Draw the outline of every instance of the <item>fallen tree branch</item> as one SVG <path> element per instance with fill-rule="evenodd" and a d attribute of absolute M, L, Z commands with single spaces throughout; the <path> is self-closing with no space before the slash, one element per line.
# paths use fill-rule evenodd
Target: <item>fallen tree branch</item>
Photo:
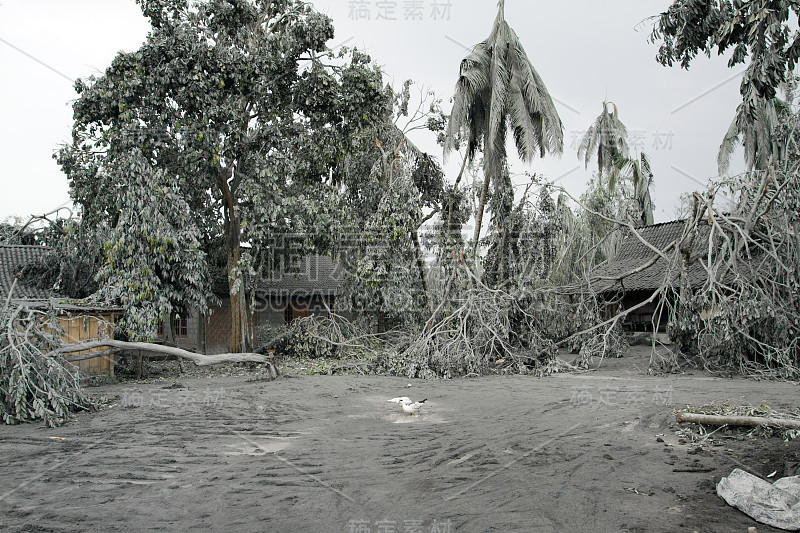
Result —
<path fill-rule="evenodd" d="M 206 366 L 229 363 L 248 362 L 266 364 L 270 368 L 270 372 L 275 379 L 279 375 L 272 356 L 253 353 L 231 353 L 207 355 L 191 352 L 180 348 L 141 342 L 130 342 L 106 339 L 64 345 L 50 352 L 48 356 L 62 355 L 99 348 L 109 348 L 115 351 L 133 351 L 140 350 L 145 354 L 169 355 L 192 361 L 198 366 Z M 101 351 L 67 358 L 68 361 L 75 361 L 109 355 L 110 350 Z"/>
<path fill-rule="evenodd" d="M 122 351 L 118 349 L 109 349 L 104 351 L 94 352 L 73 356 L 64 356 L 68 362 L 76 362 L 91 359 L 113 355 Z M 54 354 L 57 352 L 53 351 L 52 354 Z"/>
<path fill-rule="evenodd" d="M 78 369 L 63 364 L 63 359 L 46 357 L 43 352 L 58 345 L 50 336 L 42 332 L 46 328 L 53 330 L 54 316 L 22 306 L 10 306 L 14 286 L 14 282 L 5 304 L 0 310 L 0 423 L 15 424 L 41 419 L 51 428 L 63 424 L 73 412 L 93 410 L 98 405 L 85 391 L 81 384 Z"/>
<path fill-rule="evenodd" d="M 685 422 L 717 426 L 726 425 L 733 426 L 756 427 L 763 426 L 775 428 L 794 429 L 800 429 L 800 420 L 769 417 L 745 416 L 731 416 L 709 415 L 679 411 L 675 414 L 677 422 Z"/>

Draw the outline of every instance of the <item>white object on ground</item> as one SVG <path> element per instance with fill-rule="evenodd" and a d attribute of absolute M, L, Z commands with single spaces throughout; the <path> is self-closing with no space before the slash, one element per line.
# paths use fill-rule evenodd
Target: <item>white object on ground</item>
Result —
<path fill-rule="evenodd" d="M 800 476 L 783 477 L 771 484 L 764 480 L 739 469 L 734 469 L 730 475 L 721 479 L 717 486 L 717 494 L 721 497 L 730 505 L 740 510 L 758 522 L 789 531 L 800 531 Z"/>
<path fill-rule="evenodd" d="M 427 400 L 425 399 L 420 401 L 411 403 L 402 403 L 402 406 L 404 413 L 413 415 L 416 414 Z"/>
<path fill-rule="evenodd" d="M 401 404 L 412 403 L 411 399 L 407 397 L 394 397 L 396 398 L 389 399 L 388 402 L 396 403 L 397 404 Z"/>

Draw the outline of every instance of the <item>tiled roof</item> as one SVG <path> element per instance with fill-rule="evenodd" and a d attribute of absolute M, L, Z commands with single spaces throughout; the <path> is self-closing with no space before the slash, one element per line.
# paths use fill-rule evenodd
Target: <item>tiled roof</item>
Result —
<path fill-rule="evenodd" d="M 272 279 L 264 279 L 258 285 L 258 291 L 273 295 L 334 295 L 338 290 L 341 284 L 341 273 L 329 256 L 310 255 L 303 258 L 297 266 L 284 269 L 274 274 Z"/>
<path fill-rule="evenodd" d="M 592 289 L 597 292 L 616 290 L 634 291 L 641 290 L 652 290 L 662 286 L 669 276 L 669 284 L 678 284 L 680 269 L 680 256 L 677 251 L 683 237 L 685 221 L 679 220 L 638 228 L 637 231 L 644 240 L 658 250 L 664 251 L 672 245 L 675 245 L 666 255 L 669 261 L 659 258 L 650 266 L 640 271 L 636 271 L 659 255 L 630 232 L 625 236 L 616 257 L 612 260 L 596 269 L 591 276 Z M 700 263 L 696 261 L 689 267 L 689 284 L 694 287 L 702 285 L 706 278 L 705 271 Z M 700 225 L 693 248 L 695 253 L 707 247 L 709 229 L 708 225 Z"/>
<path fill-rule="evenodd" d="M 5 303 L 15 279 L 18 275 L 21 268 L 37 260 L 49 252 L 49 248 L 33 245 L 0 245 L 0 297 Z M 17 281 L 12 297 L 16 299 L 32 299 L 37 300 L 48 299 L 52 296 L 58 296 L 52 292 L 21 283 Z"/>

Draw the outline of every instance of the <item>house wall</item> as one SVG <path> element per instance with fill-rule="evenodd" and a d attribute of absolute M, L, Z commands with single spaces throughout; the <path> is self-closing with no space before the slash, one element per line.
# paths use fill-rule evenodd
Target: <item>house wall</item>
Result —
<path fill-rule="evenodd" d="M 178 346 L 184 349 L 198 352 L 202 351 L 201 322 L 202 318 L 197 310 L 194 310 L 189 314 L 187 326 L 187 335 L 184 337 L 176 336 L 176 342 Z"/>
<path fill-rule="evenodd" d="M 186 350 L 203 353 L 203 346 L 202 317 L 197 310 L 192 310 L 187 317 L 187 335 L 181 336 L 176 333 L 174 343 L 179 347 Z M 166 323 L 159 327 L 164 332 L 156 336 L 155 342 L 167 342 L 167 337 L 166 328 L 168 327 Z"/>
<path fill-rule="evenodd" d="M 658 311 L 659 300 L 654 301 L 646 304 L 627 315 L 624 320 L 622 325 L 625 330 L 635 332 L 653 332 L 653 326 L 652 321 L 654 316 Z M 620 300 L 616 295 L 607 295 L 607 299 L 615 303 L 607 303 L 604 309 L 605 313 L 605 318 L 610 318 L 616 315 L 618 311 L 630 309 L 644 302 L 654 294 L 650 291 L 639 290 L 626 292 Z M 659 323 L 658 332 L 662 333 L 666 331 L 667 324 L 670 318 L 664 310 Z"/>
<path fill-rule="evenodd" d="M 263 346 L 271 336 L 269 332 L 284 325 L 285 307 L 285 299 L 279 296 L 270 296 L 268 299 L 262 298 L 256 302 L 256 309 L 254 319 L 255 328 L 254 333 L 254 347 L 259 348 Z"/>
<path fill-rule="evenodd" d="M 212 309 L 210 316 L 205 317 L 205 353 L 210 354 L 225 353 L 229 351 L 232 331 L 230 312 L 230 298 L 222 298 L 221 305 Z M 255 342 L 255 347 L 259 347 L 263 342 L 262 336 L 268 329 L 285 326 L 285 311 L 289 298 L 282 296 L 270 296 L 269 299 L 262 299 L 256 303 L 253 319 Z M 197 351 L 201 351 L 203 334 L 201 321 L 203 317 L 193 316 L 189 323 L 189 336 L 197 347 Z M 320 296 L 309 298 L 302 298 L 298 300 L 308 305 L 308 314 L 323 314 L 327 312 L 326 307 Z M 327 305 L 333 305 L 333 296 L 331 302 Z"/>
<path fill-rule="evenodd" d="M 286 308 L 290 301 L 289 297 L 283 296 L 271 296 L 268 300 L 263 299 L 256 303 L 256 324 L 261 325 L 279 326 L 286 325 Z M 309 315 L 315 315 L 327 314 L 327 308 L 321 296 L 312 296 L 308 297 L 295 297 L 290 300 L 299 308 L 307 308 Z M 333 307 L 333 297 L 330 295 L 328 305 Z"/>
<path fill-rule="evenodd" d="M 72 343 L 97 339 L 103 337 L 113 338 L 114 313 L 98 313 L 96 314 L 65 314 L 58 317 L 58 323 L 62 330 L 61 339 L 67 343 Z M 101 374 L 114 375 L 114 355 L 109 355 L 75 362 L 81 372 L 92 374 Z M 83 355 L 87 353 L 103 351 L 104 347 L 96 349 L 73 353 L 69 356 Z"/>
<path fill-rule="evenodd" d="M 335 302 L 333 297 L 324 297 L 320 296 L 312 299 L 309 303 L 309 314 L 318 314 L 328 316 L 328 307 L 330 307 L 332 311 L 336 312 L 335 309 Z M 328 298 L 326 303 L 325 298 Z"/>
<path fill-rule="evenodd" d="M 258 301 L 256 307 L 255 321 L 257 328 L 266 327 L 279 327 L 284 325 L 284 314 L 286 302 L 285 298 L 278 296 L 270 296 L 269 299 L 262 299 Z"/>
<path fill-rule="evenodd" d="M 205 353 L 210 354 L 228 353 L 230 346 L 232 329 L 230 300 L 229 296 L 221 299 L 221 305 L 211 309 L 210 315 L 206 316 L 205 321 Z"/>

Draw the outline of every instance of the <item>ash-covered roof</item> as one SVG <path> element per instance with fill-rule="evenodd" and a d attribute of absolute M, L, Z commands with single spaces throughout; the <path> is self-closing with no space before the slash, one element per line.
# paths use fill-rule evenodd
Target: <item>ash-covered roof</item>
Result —
<path fill-rule="evenodd" d="M 674 285 L 678 283 L 680 272 L 680 256 L 678 252 L 683 239 L 686 221 L 678 220 L 638 228 L 637 231 L 643 240 L 662 252 L 669 249 L 665 254 L 667 260 L 661 257 L 631 232 L 626 235 L 615 258 L 597 268 L 591 275 L 592 289 L 597 292 L 604 292 L 614 290 L 636 291 L 643 290 L 653 290 L 663 285 L 668 278 L 669 283 Z M 706 279 L 706 273 L 701 264 L 696 261 L 689 268 L 689 283 L 693 288 L 702 285 Z M 709 225 L 699 225 L 693 248 L 695 254 L 708 247 Z M 653 260 L 653 265 L 642 268 Z"/>
<path fill-rule="evenodd" d="M 0 298 L 5 302 L 20 271 L 23 267 L 39 259 L 51 250 L 47 247 L 34 245 L 0 245 Z M 17 299 L 45 300 L 58 294 L 22 283 L 18 280 L 13 290 L 12 298 Z"/>
<path fill-rule="evenodd" d="M 122 308 L 106 306 L 95 303 L 86 303 L 79 301 L 71 301 L 54 290 L 41 289 L 19 281 L 14 282 L 23 267 L 38 260 L 51 251 L 48 247 L 33 245 L 0 245 L 0 305 L 5 304 L 13 287 L 13 292 L 10 297 L 10 302 L 15 305 L 36 309 L 53 309 L 58 312 L 69 313 L 104 312 L 120 312 Z"/>

